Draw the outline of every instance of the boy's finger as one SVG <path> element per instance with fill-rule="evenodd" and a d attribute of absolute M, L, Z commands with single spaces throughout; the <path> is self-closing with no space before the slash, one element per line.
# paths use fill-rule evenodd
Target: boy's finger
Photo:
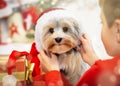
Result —
<path fill-rule="evenodd" d="M 83 55 L 85 53 L 82 47 L 79 51 L 80 51 L 81 55 Z"/>
<path fill-rule="evenodd" d="M 89 38 L 87 34 L 83 34 L 82 37 L 86 39 L 88 39 Z"/>
<path fill-rule="evenodd" d="M 52 59 L 56 61 L 57 60 L 57 56 L 55 54 L 51 53 L 51 59 Z"/>
<path fill-rule="evenodd" d="M 87 34 L 83 34 L 83 38 L 89 41 L 91 41 L 89 36 Z"/>
<path fill-rule="evenodd" d="M 44 57 L 45 53 L 43 50 L 40 50 L 40 55 Z"/>
<path fill-rule="evenodd" d="M 83 37 L 82 36 L 80 40 L 81 42 L 82 47 L 83 46 L 86 45 L 87 40 Z"/>
<path fill-rule="evenodd" d="M 38 57 L 40 61 L 40 63 L 45 63 L 42 61 L 44 61 L 42 56 L 39 54 Z"/>
<path fill-rule="evenodd" d="M 40 61 L 42 60 L 41 56 L 42 55 L 38 54 L 38 57 Z"/>
<path fill-rule="evenodd" d="M 42 60 L 47 59 L 47 57 L 44 51 L 42 50 L 40 50 L 40 55 L 42 59 Z"/>

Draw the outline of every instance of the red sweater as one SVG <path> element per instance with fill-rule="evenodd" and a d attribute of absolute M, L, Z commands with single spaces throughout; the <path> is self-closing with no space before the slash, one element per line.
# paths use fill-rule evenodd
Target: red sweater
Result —
<path fill-rule="evenodd" d="M 98 61 L 92 66 L 91 67 L 88 71 L 84 73 L 84 74 L 80 79 L 76 85 L 77 86 L 120 86 L 120 57 L 115 57 L 115 58 L 107 60 L 102 61 L 100 60 Z M 62 79 L 59 77 L 57 79 L 57 75 L 56 77 L 47 77 L 47 74 L 46 77 L 47 78 L 46 83 L 48 84 L 54 81 L 58 82 Z M 48 73 L 50 74 L 48 75 L 52 75 L 51 76 L 56 74 L 53 74 L 53 71 L 52 71 Z M 59 85 L 58 85 L 55 83 L 54 82 L 54 86 L 61 86 Z"/>
<path fill-rule="evenodd" d="M 112 59 L 102 61 L 100 60 L 95 63 L 82 77 L 78 82 L 76 86 L 85 86 L 82 84 L 85 84 L 87 86 L 120 86 L 120 57 L 115 57 Z"/>

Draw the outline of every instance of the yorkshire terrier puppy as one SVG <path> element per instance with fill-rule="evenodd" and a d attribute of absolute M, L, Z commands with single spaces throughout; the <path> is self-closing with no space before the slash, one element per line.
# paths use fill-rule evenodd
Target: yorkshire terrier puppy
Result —
<path fill-rule="evenodd" d="M 41 49 L 43 49 L 47 51 L 49 53 L 53 53 L 57 55 L 60 67 L 61 73 L 63 73 L 65 76 L 69 81 L 72 85 L 76 85 L 75 84 L 81 76 L 83 72 L 87 69 L 87 64 L 83 62 L 79 51 L 75 48 L 78 47 L 80 47 L 79 39 L 82 34 L 82 29 L 81 24 L 78 17 L 75 16 L 75 15 L 68 11 L 63 9 L 53 9 L 55 10 L 51 10 L 47 11 L 41 15 L 37 22 L 35 30 L 35 37 L 36 47 L 38 51 Z"/>

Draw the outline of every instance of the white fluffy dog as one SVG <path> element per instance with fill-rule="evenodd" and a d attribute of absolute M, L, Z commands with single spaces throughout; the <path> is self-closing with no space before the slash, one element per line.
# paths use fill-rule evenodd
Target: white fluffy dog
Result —
<path fill-rule="evenodd" d="M 60 67 L 61 72 L 61 74 L 62 72 L 72 85 L 73 85 L 77 82 L 81 75 L 87 68 L 87 67 L 86 63 L 83 62 L 80 54 L 76 49 L 75 47 L 80 45 L 79 44 L 78 42 L 80 37 L 82 33 L 82 28 L 80 24 L 79 18 L 77 17 L 67 10 L 61 9 L 53 9 L 55 10 L 51 10 L 47 11 L 41 15 L 37 22 L 35 30 L 35 37 L 36 47 L 38 51 L 41 49 L 43 49 L 47 51 L 47 53 L 51 52 L 56 54 L 57 55 Z"/>

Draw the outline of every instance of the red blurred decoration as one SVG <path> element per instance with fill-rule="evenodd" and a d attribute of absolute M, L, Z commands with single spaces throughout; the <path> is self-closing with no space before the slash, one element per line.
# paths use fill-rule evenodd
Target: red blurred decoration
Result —
<path fill-rule="evenodd" d="M 39 15 L 36 7 L 33 6 L 31 7 L 27 10 L 22 13 L 22 14 L 23 15 L 25 30 L 27 26 L 27 21 L 24 20 L 27 19 L 29 15 L 29 19 L 31 16 L 31 20 L 30 18 L 32 24 L 36 24 L 36 22 L 38 18 Z M 29 29 L 30 29 L 30 28 L 29 27 Z"/>
<path fill-rule="evenodd" d="M 13 23 L 10 28 L 10 35 L 12 38 L 15 33 L 18 34 L 19 34 L 17 28 L 17 26 Z"/>
<path fill-rule="evenodd" d="M 0 0 L 0 9 L 2 9 L 6 7 L 7 5 L 7 4 L 4 0 Z"/>
<path fill-rule="evenodd" d="M 0 10 L 4 9 L 7 5 L 5 1 L 4 0 L 0 0 Z M 0 44 L 4 44 L 2 42 L 2 28 L 0 24 Z"/>

